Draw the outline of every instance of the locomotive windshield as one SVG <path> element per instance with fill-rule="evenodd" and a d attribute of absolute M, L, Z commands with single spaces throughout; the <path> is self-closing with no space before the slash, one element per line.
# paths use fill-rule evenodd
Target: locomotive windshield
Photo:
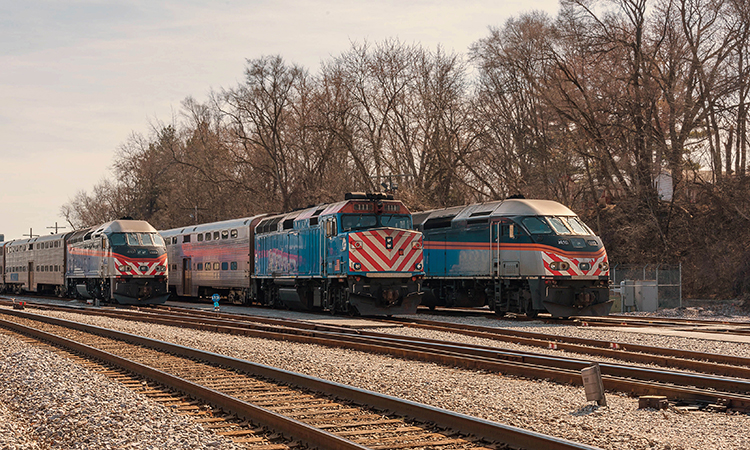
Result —
<path fill-rule="evenodd" d="M 535 235 L 546 234 L 571 235 L 591 235 L 594 233 L 581 221 L 577 217 L 569 216 L 561 216 L 559 217 L 550 216 L 546 217 L 526 217 L 521 221 L 531 234 Z"/>
<path fill-rule="evenodd" d="M 158 233 L 112 233 L 109 237 L 111 245 L 113 246 L 164 246 L 164 241 Z"/>
<path fill-rule="evenodd" d="M 409 215 L 386 214 L 382 215 L 368 214 L 346 214 L 341 216 L 341 226 L 343 231 L 348 231 L 373 228 L 378 227 L 389 227 L 403 229 L 411 229 L 411 219 Z"/>

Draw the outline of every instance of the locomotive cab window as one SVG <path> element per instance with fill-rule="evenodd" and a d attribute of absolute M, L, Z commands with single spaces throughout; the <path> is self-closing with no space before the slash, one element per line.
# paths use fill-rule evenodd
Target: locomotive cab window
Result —
<path fill-rule="evenodd" d="M 564 235 L 571 234 L 571 232 L 565 224 L 561 218 L 555 217 L 548 217 L 547 219 L 554 229 L 556 233 L 560 235 Z"/>
<path fill-rule="evenodd" d="M 411 219 L 409 215 L 385 214 L 380 217 L 381 226 L 385 227 L 389 227 L 401 229 L 412 229 L 412 223 Z"/>
<path fill-rule="evenodd" d="M 544 221 L 540 218 L 536 217 L 527 217 L 522 220 L 523 225 L 527 228 L 530 233 L 534 235 L 539 234 L 552 234 L 553 232 L 549 225 Z"/>
<path fill-rule="evenodd" d="M 580 235 L 593 235 L 594 233 L 579 219 L 575 217 L 562 217 L 561 219 L 566 222 L 569 228 L 571 228 L 575 234 Z"/>
<path fill-rule="evenodd" d="M 353 230 L 362 229 L 372 228 L 377 226 L 377 216 L 370 214 L 350 214 L 341 216 L 341 225 L 343 231 L 349 231 Z"/>

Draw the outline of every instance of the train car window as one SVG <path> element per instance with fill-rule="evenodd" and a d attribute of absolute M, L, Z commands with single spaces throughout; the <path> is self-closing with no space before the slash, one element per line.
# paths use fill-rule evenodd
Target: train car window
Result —
<path fill-rule="evenodd" d="M 548 222 L 551 224 L 557 234 L 564 235 L 571 234 L 571 232 L 561 219 L 557 217 L 547 217 Z"/>
<path fill-rule="evenodd" d="M 222 230 L 221 233 L 221 239 L 228 239 L 229 235 L 229 234 L 228 230 Z"/>
<path fill-rule="evenodd" d="M 155 244 L 154 243 L 150 234 L 148 233 L 141 233 L 140 236 L 143 245 L 148 246 L 152 246 Z"/>
<path fill-rule="evenodd" d="M 213 265 L 213 270 L 219 270 L 220 265 L 219 262 L 214 262 Z"/>
<path fill-rule="evenodd" d="M 219 231 L 215 231 L 214 233 L 213 231 L 213 238 L 214 240 L 218 240 L 219 238 Z"/>
<path fill-rule="evenodd" d="M 210 241 L 212 237 L 212 234 L 210 232 L 206 232 L 208 233 L 205 233 L 205 241 Z"/>
<path fill-rule="evenodd" d="M 523 225 L 528 229 L 531 234 L 552 234 L 552 230 L 548 224 L 539 218 L 535 217 L 527 217 L 522 220 Z"/>
<path fill-rule="evenodd" d="M 221 265 L 221 270 L 224 271 L 228 270 L 228 266 L 229 268 L 228 262 L 222 262 Z"/>
<path fill-rule="evenodd" d="M 183 236 L 183 243 L 190 243 L 191 239 L 189 238 L 192 237 L 188 234 Z"/>
<path fill-rule="evenodd" d="M 211 269 L 211 263 L 206 263 L 204 269 L 205 267 L 206 272 L 207 271 Z"/>
<path fill-rule="evenodd" d="M 204 235 L 201 233 L 200 232 L 197 236 L 197 240 L 198 242 L 202 242 L 203 240 Z"/>
<path fill-rule="evenodd" d="M 237 270 L 238 266 L 237 262 L 231 262 L 230 267 L 231 270 Z"/>
<path fill-rule="evenodd" d="M 232 229 L 230 232 L 230 236 L 233 238 L 237 238 L 238 236 L 238 230 L 236 229 Z"/>
<path fill-rule="evenodd" d="M 197 263 L 197 269 L 198 271 L 203 270 L 203 263 Z"/>

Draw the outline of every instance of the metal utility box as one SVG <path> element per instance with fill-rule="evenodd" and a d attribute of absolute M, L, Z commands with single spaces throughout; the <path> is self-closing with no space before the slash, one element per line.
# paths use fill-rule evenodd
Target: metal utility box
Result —
<path fill-rule="evenodd" d="M 635 297 L 636 307 L 638 311 L 655 312 L 658 308 L 658 285 L 656 280 L 643 280 L 638 282 L 639 283 L 636 287 L 635 292 Z"/>
<path fill-rule="evenodd" d="M 636 288 L 634 280 L 623 280 L 620 284 L 620 289 L 622 300 L 623 311 L 630 311 L 636 304 Z"/>

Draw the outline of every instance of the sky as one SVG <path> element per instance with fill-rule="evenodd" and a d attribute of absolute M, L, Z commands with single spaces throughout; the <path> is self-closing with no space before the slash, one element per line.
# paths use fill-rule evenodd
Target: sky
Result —
<path fill-rule="evenodd" d="M 471 44 L 489 35 L 488 26 L 500 27 L 512 16 L 539 9 L 554 17 L 559 9 L 558 0 L 506 0 L 502 1 L 446 0 L 321 1 L 261 0 L 233 1 L 165 0 L 0 0 L 0 232 L 8 240 L 22 238 L 24 234 L 50 234 L 56 224 L 68 227 L 59 209 L 81 191 L 91 192 L 95 184 L 109 178 L 117 149 L 134 133 L 148 135 L 152 123 L 170 123 L 187 96 L 203 103 L 211 92 L 239 85 L 247 59 L 279 54 L 289 64 L 298 64 L 317 75 L 321 63 L 348 50 L 353 42 L 377 43 L 393 37 L 407 44 L 416 43 L 433 50 L 440 44 L 446 51 L 466 54 Z"/>

